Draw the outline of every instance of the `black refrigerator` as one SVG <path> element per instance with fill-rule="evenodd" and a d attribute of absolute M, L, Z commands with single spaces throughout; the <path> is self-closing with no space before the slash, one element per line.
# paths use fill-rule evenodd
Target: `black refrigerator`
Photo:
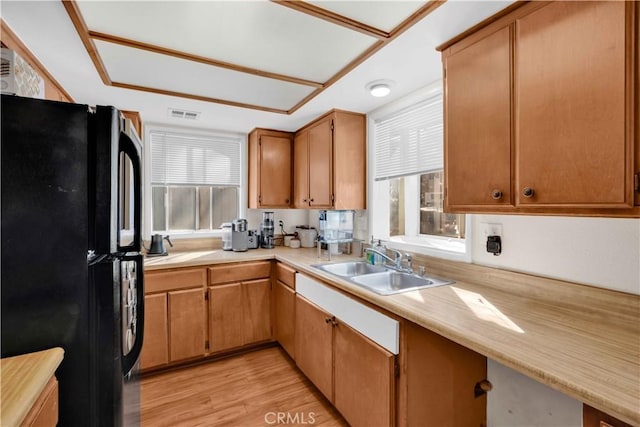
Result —
<path fill-rule="evenodd" d="M 140 141 L 129 136 L 120 112 L 112 107 L 82 105 L 2 95 L 1 104 L 1 254 L 0 313 L 1 335 L 0 350 L 2 358 L 57 347 L 64 348 L 64 359 L 56 373 L 59 383 L 59 426 L 130 426 L 139 424 L 138 361 L 143 339 L 144 304 L 142 256 L 140 252 L 141 206 L 142 197 Z"/>

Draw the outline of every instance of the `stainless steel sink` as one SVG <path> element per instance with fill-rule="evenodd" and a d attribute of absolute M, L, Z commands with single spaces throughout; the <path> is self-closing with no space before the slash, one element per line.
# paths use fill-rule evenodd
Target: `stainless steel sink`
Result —
<path fill-rule="evenodd" d="M 454 283 L 453 281 L 445 280 L 432 277 L 423 277 L 407 272 L 396 271 L 390 268 L 379 265 L 371 265 L 365 262 L 353 262 L 313 265 L 313 267 L 324 271 L 350 281 L 353 283 L 368 289 L 380 295 L 388 295 L 431 287 L 439 286 Z"/>
<path fill-rule="evenodd" d="M 428 287 L 444 285 L 452 282 L 439 279 L 423 277 L 408 273 L 393 271 L 386 271 L 384 272 L 351 277 L 352 281 L 377 293 L 383 295 L 388 295 L 407 291 L 416 290 Z"/>
<path fill-rule="evenodd" d="M 374 273 L 386 272 L 386 268 L 382 266 L 371 265 L 365 262 L 344 262 L 332 264 L 314 265 L 314 267 L 339 276 L 346 277 L 350 277 Z"/>

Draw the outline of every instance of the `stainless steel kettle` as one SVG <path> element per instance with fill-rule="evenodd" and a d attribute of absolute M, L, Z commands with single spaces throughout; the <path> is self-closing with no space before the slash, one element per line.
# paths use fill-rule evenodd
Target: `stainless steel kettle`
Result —
<path fill-rule="evenodd" d="M 146 256 L 165 256 L 168 254 L 166 248 L 164 244 L 164 240 L 168 240 L 167 241 L 172 248 L 173 246 L 169 236 L 163 236 L 159 234 L 155 234 L 151 236 L 151 244 Z"/>

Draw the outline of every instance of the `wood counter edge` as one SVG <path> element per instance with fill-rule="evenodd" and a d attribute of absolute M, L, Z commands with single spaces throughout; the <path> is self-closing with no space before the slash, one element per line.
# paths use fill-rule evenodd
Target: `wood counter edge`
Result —
<path fill-rule="evenodd" d="M 23 421 L 46 387 L 49 381 L 64 358 L 64 349 L 57 347 L 51 349 L 0 359 L 0 391 L 2 395 L 0 419 L 0 425 L 13 426 L 19 426 Z M 8 390 L 4 387 L 14 387 L 27 388 L 28 394 L 24 395 L 12 393 L 14 390 Z M 34 363 L 37 370 L 37 375 L 25 375 L 24 370 L 33 369 Z M 17 369 L 19 373 L 15 380 L 13 369 Z"/>

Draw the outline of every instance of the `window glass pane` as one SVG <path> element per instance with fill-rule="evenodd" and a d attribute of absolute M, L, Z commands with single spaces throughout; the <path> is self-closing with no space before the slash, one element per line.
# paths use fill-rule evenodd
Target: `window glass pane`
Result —
<path fill-rule="evenodd" d="M 203 230 L 207 230 L 211 229 L 211 187 L 198 187 L 198 193 L 199 203 L 198 207 L 199 211 L 199 220 L 198 229 Z"/>
<path fill-rule="evenodd" d="M 459 214 L 443 213 L 444 200 L 443 196 L 444 184 L 442 171 L 425 174 L 420 175 L 420 234 L 425 234 L 458 238 L 465 238 L 465 219 L 463 214 Z"/>
<path fill-rule="evenodd" d="M 404 185 L 404 178 L 397 178 L 389 180 L 389 206 L 390 236 L 405 235 L 405 209 L 404 196 L 405 192 Z"/>
<path fill-rule="evenodd" d="M 220 228 L 222 223 L 234 221 L 232 220 L 238 217 L 238 187 L 212 187 L 212 202 L 213 200 L 212 225 L 215 228 Z"/>
<path fill-rule="evenodd" d="M 152 187 L 152 226 L 153 230 L 165 230 L 166 228 L 165 196 L 166 192 L 166 187 Z"/>
<path fill-rule="evenodd" d="M 195 230 L 195 213 L 196 205 L 195 201 L 196 191 L 196 187 L 169 187 L 169 230 Z"/>

